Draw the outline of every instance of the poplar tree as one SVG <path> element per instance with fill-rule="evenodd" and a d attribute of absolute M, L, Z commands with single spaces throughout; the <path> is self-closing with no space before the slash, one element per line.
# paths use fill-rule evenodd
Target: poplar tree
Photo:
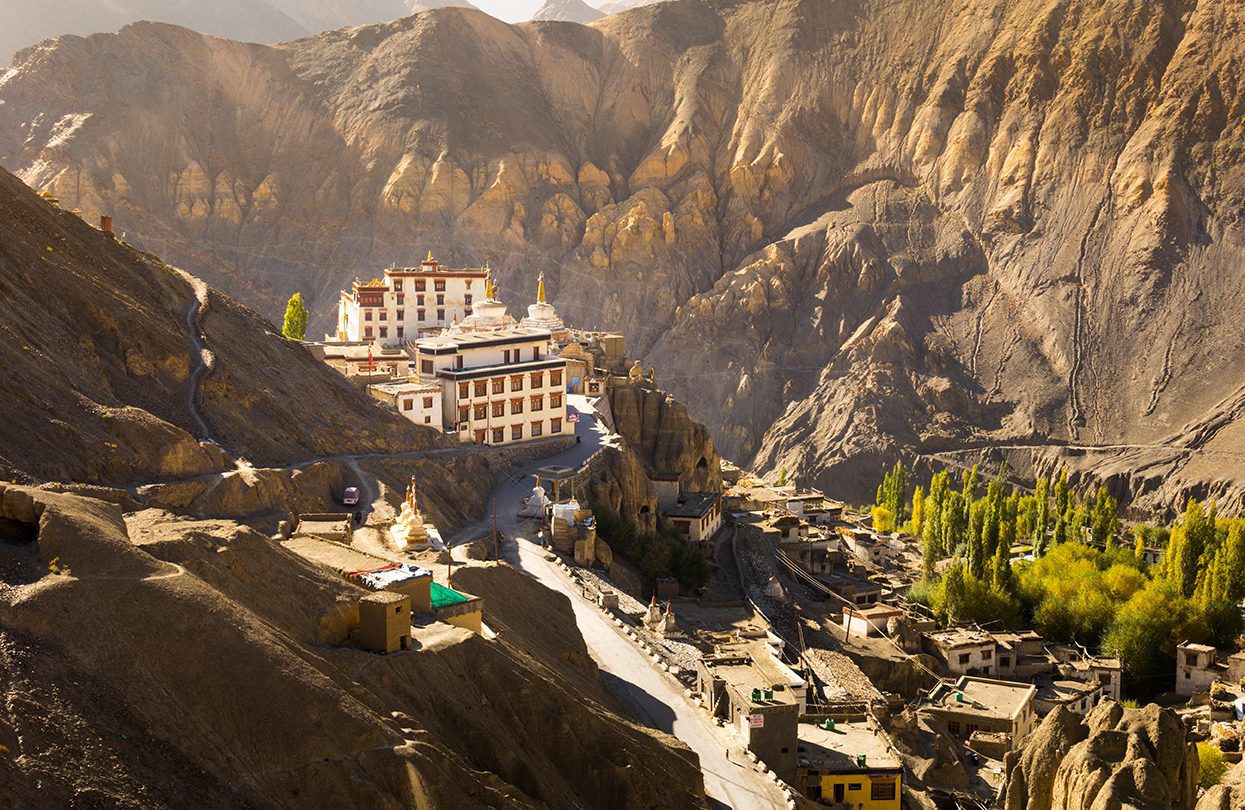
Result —
<path fill-rule="evenodd" d="M 283 324 L 282 334 L 287 338 L 300 341 L 305 339 L 308 320 L 308 311 L 302 301 L 301 294 L 296 292 L 288 301 Z"/>
<path fill-rule="evenodd" d="M 1050 506 L 1048 494 L 1049 488 L 1049 479 L 1044 476 L 1037 479 L 1035 497 L 1036 510 L 1035 514 L 1032 540 L 1035 556 L 1041 556 L 1045 551 L 1047 544 L 1047 533 L 1049 529 L 1050 517 Z"/>

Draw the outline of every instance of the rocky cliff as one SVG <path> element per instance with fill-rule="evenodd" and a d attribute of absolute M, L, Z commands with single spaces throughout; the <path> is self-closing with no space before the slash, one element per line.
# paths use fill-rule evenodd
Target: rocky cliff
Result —
<path fill-rule="evenodd" d="M 705 426 L 691 419 L 685 406 L 669 394 L 649 383 L 618 382 L 609 388 L 607 395 L 609 414 L 615 430 L 650 473 L 676 473 L 680 475 L 684 492 L 721 492 L 721 459 Z"/>
<path fill-rule="evenodd" d="M 1195 747 L 1188 741 L 1183 725 L 1175 713 L 1152 704 L 1142 709 L 1130 709 L 1112 701 L 1096 706 L 1085 718 L 1061 707 L 1052 712 L 1018 750 L 1006 756 L 1005 810 L 1051 810 L 1055 808 L 1125 808 L 1163 810 L 1192 809 L 1198 788 L 1198 761 Z"/>
<path fill-rule="evenodd" d="M 1245 341 L 1243 265 L 1245 9 L 1236 0 L 901 0 L 889 4 L 852 0 L 677 0 L 618 13 L 585 27 L 561 23 L 511 25 L 455 8 L 268 48 L 214 40 L 163 25 L 134 25 L 114 36 L 66 40 L 24 53 L 0 84 L 0 162 L 90 215 L 106 209 L 137 239 L 273 315 L 295 288 L 312 297 L 324 325 L 337 289 L 353 276 L 433 250 L 450 263 L 493 263 L 510 304 L 526 303 L 542 269 L 558 309 L 577 323 L 620 330 L 731 458 L 828 486 L 849 499 L 870 496 L 880 464 L 896 456 L 959 464 L 972 452 L 1019 453 L 1035 464 L 1072 463 L 1087 478 L 1110 478 L 1121 496 L 1163 507 L 1200 493 L 1239 503 L 1245 480 Z"/>

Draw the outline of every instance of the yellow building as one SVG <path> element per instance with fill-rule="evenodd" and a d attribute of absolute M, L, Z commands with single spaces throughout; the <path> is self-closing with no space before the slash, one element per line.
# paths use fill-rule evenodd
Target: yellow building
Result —
<path fill-rule="evenodd" d="M 827 720 L 800 723 L 798 734 L 798 784 L 808 798 L 835 807 L 841 806 L 855 810 L 899 810 L 901 802 L 903 769 L 899 759 L 885 734 L 869 718 L 847 722 Z"/>
<path fill-rule="evenodd" d="M 481 598 L 465 594 L 432 581 L 431 586 L 431 612 L 436 620 L 469 630 L 477 634 L 482 634 L 482 622 L 483 602 Z"/>

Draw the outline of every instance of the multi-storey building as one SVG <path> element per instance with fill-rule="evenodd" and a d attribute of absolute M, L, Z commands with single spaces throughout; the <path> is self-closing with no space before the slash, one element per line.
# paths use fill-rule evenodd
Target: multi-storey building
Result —
<path fill-rule="evenodd" d="M 417 268 L 389 268 L 384 271 L 384 278 L 363 282 L 356 279 L 349 290 L 342 291 L 339 301 L 336 341 L 366 341 L 389 347 L 399 347 L 422 336 L 435 333 L 466 316 L 476 300 L 484 297 L 489 270 L 481 268 L 452 269 L 441 264 L 430 254 Z"/>
<path fill-rule="evenodd" d="M 502 445 L 528 440 L 571 434 L 566 415 L 566 360 L 548 353 L 551 333 L 546 330 L 518 327 L 507 327 L 491 331 L 448 333 L 415 341 L 416 369 L 422 379 L 437 378 L 442 381 L 442 408 L 445 429 L 457 432 L 461 439 L 479 444 Z"/>

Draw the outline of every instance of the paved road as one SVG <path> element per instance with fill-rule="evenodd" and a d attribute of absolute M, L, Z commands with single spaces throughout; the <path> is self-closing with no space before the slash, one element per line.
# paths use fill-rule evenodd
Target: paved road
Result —
<path fill-rule="evenodd" d="M 517 540 L 506 552 L 510 562 L 548 587 L 569 596 L 577 623 L 591 655 L 600 667 L 603 683 L 647 724 L 677 737 L 699 755 L 707 792 L 715 807 L 739 810 L 767 810 L 785 805 L 785 798 L 771 781 L 750 768 L 742 752 L 736 745 L 728 760 L 729 735 L 710 721 L 708 715 L 685 698 L 682 688 L 656 670 L 648 657 L 571 584 L 569 578 L 545 559 L 545 552 L 531 540 L 538 526 L 535 521 L 518 519 L 517 512 L 523 500 L 531 493 L 534 482 L 531 475 L 540 466 L 577 467 L 603 445 L 620 440 L 596 419 L 588 400 L 581 396 L 568 397 L 568 406 L 580 414 L 579 431 L 582 442 L 555 456 L 535 461 L 502 483 L 496 491 L 498 526 L 506 536 Z M 487 519 L 457 534 L 457 542 L 469 541 L 491 526 L 491 516 Z"/>

